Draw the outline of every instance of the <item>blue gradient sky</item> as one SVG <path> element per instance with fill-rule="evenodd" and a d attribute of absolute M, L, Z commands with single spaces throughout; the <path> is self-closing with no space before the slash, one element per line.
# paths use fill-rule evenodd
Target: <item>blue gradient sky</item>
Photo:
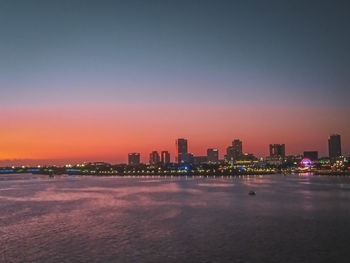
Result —
<path fill-rule="evenodd" d="M 129 114 L 119 106 L 155 114 L 164 120 L 169 116 L 176 116 L 178 123 L 187 122 L 193 118 L 187 118 L 189 105 L 202 108 L 202 114 L 211 118 L 217 108 L 227 107 L 227 114 L 218 125 L 227 125 L 231 128 L 224 131 L 228 145 L 231 139 L 248 133 L 247 140 L 258 141 L 259 136 L 253 136 L 261 126 L 252 126 L 246 118 L 240 118 L 246 112 L 265 112 L 266 121 L 271 125 L 270 115 L 271 111 L 278 113 L 273 123 L 276 127 L 289 125 L 283 118 L 307 118 L 312 129 L 306 128 L 308 138 L 316 133 L 319 138 L 319 150 L 326 155 L 325 142 L 329 133 L 338 131 L 343 137 L 343 150 L 349 154 L 350 130 L 347 118 L 350 112 L 349 102 L 350 94 L 350 4 L 346 1 L 33 1 L 0 1 L 0 105 L 7 116 L 11 116 L 12 128 L 7 128 L 7 134 L 17 133 L 25 112 L 54 111 L 53 118 L 60 114 L 62 123 L 52 124 L 53 130 L 69 119 L 70 112 L 61 113 L 63 108 L 82 109 L 79 118 L 89 122 L 89 115 L 99 112 L 101 116 L 117 109 L 116 115 Z M 44 158 L 44 145 L 35 150 L 27 146 L 25 152 L 18 146 L 15 151 L 0 150 L 0 158 Z M 174 147 L 173 142 L 177 136 L 191 137 L 194 141 L 201 135 L 194 124 L 173 133 L 167 128 L 169 144 L 163 143 L 164 147 Z M 301 152 L 306 148 L 317 148 L 317 143 L 308 146 L 306 140 L 292 147 L 291 153 Z M 289 138 L 272 136 L 277 142 L 294 143 L 292 133 Z M 10 149 L 15 142 L 7 139 L 0 142 L 4 149 Z M 96 157 L 111 159 L 123 153 L 108 152 L 108 156 L 102 154 Z M 262 148 L 252 146 L 248 149 L 262 155 L 266 153 Z M 65 150 L 57 149 L 58 154 L 48 158 L 65 158 Z M 144 122 L 135 114 L 130 114 L 131 121 Z M 117 133 L 126 132 L 119 126 L 109 127 Z M 75 135 L 67 133 L 65 139 L 72 142 L 76 139 Z M 152 106 L 159 106 L 159 112 L 153 113 Z M 8 119 L 1 117 L 2 125 L 6 126 Z M 175 115 L 174 111 L 183 112 L 181 116 Z M 199 123 L 205 122 L 205 118 L 199 118 Z M 133 150 L 125 146 L 122 151 Z M 103 119 L 96 118 L 98 123 L 102 123 Z M 200 152 L 199 145 L 193 152 Z M 227 123 L 231 117 L 234 123 Z M 293 119 L 291 125 L 297 125 Z"/>

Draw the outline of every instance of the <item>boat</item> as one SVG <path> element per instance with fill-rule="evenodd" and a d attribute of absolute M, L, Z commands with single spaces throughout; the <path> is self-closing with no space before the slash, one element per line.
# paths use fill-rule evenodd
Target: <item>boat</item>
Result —
<path fill-rule="evenodd" d="M 249 191 L 249 193 L 247 194 L 252 195 L 256 195 L 256 192 L 254 191 Z"/>

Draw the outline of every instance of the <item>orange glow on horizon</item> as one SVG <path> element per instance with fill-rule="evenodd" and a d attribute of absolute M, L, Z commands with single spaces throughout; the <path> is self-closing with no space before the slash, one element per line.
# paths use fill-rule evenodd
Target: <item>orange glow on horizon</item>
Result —
<path fill-rule="evenodd" d="M 147 161 L 150 152 L 154 150 L 168 150 L 174 160 L 176 138 L 183 137 L 189 139 L 189 151 L 197 155 L 206 155 L 206 148 L 218 148 L 221 159 L 225 153 L 226 147 L 230 145 L 233 139 L 238 138 L 243 141 L 243 151 L 252 153 L 258 156 L 264 156 L 268 154 L 268 144 L 273 143 L 285 143 L 287 154 L 299 154 L 306 150 L 318 150 L 322 153 L 326 151 L 326 143 L 328 134 L 332 132 L 327 127 L 337 127 L 336 131 L 342 135 L 343 144 L 349 141 L 349 128 L 344 126 L 346 118 L 344 111 L 335 112 L 321 109 L 304 109 L 287 107 L 282 111 L 276 111 L 272 108 L 244 106 L 232 106 L 228 105 L 205 107 L 194 105 L 105 105 L 100 107 L 60 108 L 30 108 L 16 109 L 6 108 L 0 119 L 3 127 L 0 133 L 0 160 L 12 159 L 59 160 L 93 161 L 126 162 L 128 152 L 140 152 L 142 161 Z M 312 119 L 300 118 L 306 110 L 309 116 L 318 116 Z M 338 118 L 333 118 L 336 113 Z"/>

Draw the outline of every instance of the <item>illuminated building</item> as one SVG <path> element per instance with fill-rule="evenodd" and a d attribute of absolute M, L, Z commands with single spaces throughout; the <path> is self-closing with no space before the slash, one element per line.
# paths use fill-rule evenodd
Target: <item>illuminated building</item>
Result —
<path fill-rule="evenodd" d="M 270 152 L 270 157 L 285 157 L 285 144 L 270 144 L 269 148 Z"/>
<path fill-rule="evenodd" d="M 179 163 L 183 162 L 183 160 L 185 157 L 184 155 L 188 153 L 188 149 L 187 140 L 188 139 L 180 138 L 176 140 L 176 161 Z"/>
<path fill-rule="evenodd" d="M 150 157 L 149 162 L 151 165 L 155 165 L 160 163 L 160 157 L 158 152 L 156 151 L 152 151 L 154 152 L 150 153 Z"/>
<path fill-rule="evenodd" d="M 236 139 L 232 142 L 232 146 L 227 147 L 226 151 L 226 155 L 225 158 L 227 161 L 234 160 L 239 160 L 242 155 L 242 141 L 238 140 L 240 139 Z"/>
<path fill-rule="evenodd" d="M 265 158 L 265 160 L 266 164 L 267 164 L 271 166 L 280 166 L 284 163 L 284 159 L 282 157 L 278 156 L 269 156 Z"/>
<path fill-rule="evenodd" d="M 218 162 L 219 158 L 218 151 L 218 149 L 207 149 L 207 162 L 215 163 Z"/>
<path fill-rule="evenodd" d="M 312 161 L 317 161 L 318 159 L 318 151 L 304 151 L 303 157 L 311 160 Z"/>
<path fill-rule="evenodd" d="M 280 166 L 284 164 L 286 164 L 285 153 L 285 144 L 270 144 L 269 147 L 270 156 L 268 157 L 266 157 L 266 163 L 273 166 Z"/>
<path fill-rule="evenodd" d="M 312 166 L 312 160 L 308 158 L 303 158 L 300 163 L 300 166 L 303 168 L 311 168 Z"/>
<path fill-rule="evenodd" d="M 239 159 L 241 161 L 256 161 L 258 160 L 253 154 L 249 153 L 245 153 L 241 155 Z"/>
<path fill-rule="evenodd" d="M 139 165 L 140 163 L 140 153 L 129 153 L 128 156 L 128 164 L 131 165 Z"/>
<path fill-rule="evenodd" d="M 161 154 L 161 162 L 164 166 L 165 165 L 170 163 L 170 153 L 167 151 L 162 151 Z"/>
<path fill-rule="evenodd" d="M 337 134 L 333 134 L 332 136 L 331 134 L 328 140 L 328 144 L 329 154 L 330 159 L 333 160 L 338 157 L 342 155 L 341 152 L 341 136 Z"/>
<path fill-rule="evenodd" d="M 283 158 L 285 159 L 285 163 L 289 166 L 293 166 L 294 167 L 301 162 L 301 160 L 305 157 L 302 155 L 290 155 Z"/>

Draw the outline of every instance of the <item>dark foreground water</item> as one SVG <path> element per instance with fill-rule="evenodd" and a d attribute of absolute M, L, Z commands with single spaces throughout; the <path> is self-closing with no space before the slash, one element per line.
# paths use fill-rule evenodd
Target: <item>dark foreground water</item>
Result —
<path fill-rule="evenodd" d="M 280 176 L 221 178 L 166 178 L 70 177 L 63 177 L 51 179 L 27 175 L 0 175 L 0 262 L 188 262 L 350 262 L 350 177 Z M 248 190 L 256 190 L 257 196 L 248 196 Z"/>

